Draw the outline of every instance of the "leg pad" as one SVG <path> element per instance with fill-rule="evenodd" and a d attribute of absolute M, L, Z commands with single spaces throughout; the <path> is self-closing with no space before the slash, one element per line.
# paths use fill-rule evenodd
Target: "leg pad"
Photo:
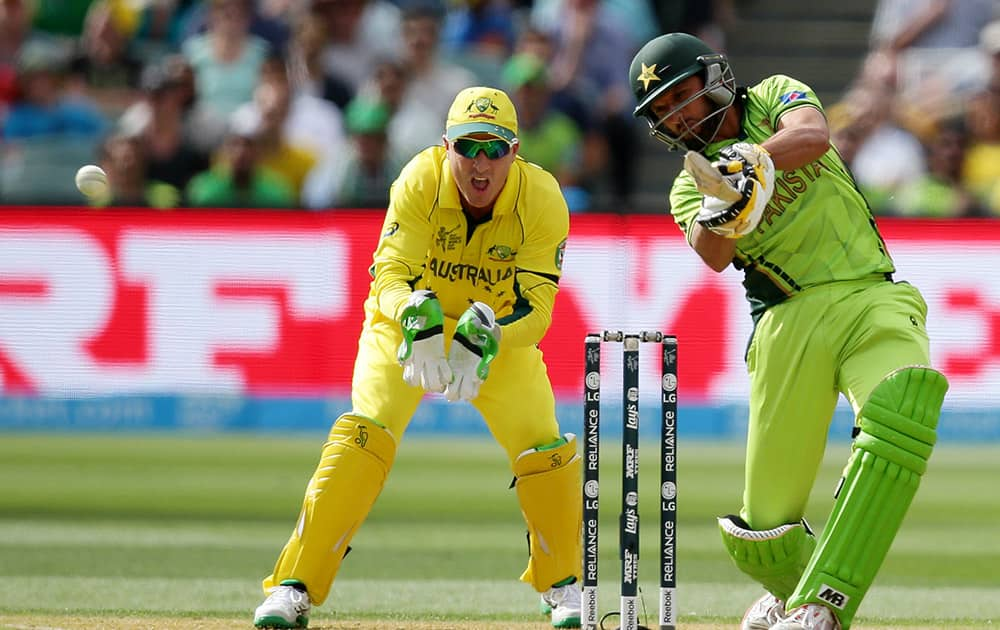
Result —
<path fill-rule="evenodd" d="M 581 460 L 577 453 L 577 443 L 574 434 L 565 434 L 563 443 L 553 448 L 533 449 L 521 454 L 514 462 L 515 486 L 522 513 L 528 528 L 530 556 L 527 568 L 519 579 L 532 585 L 536 591 L 543 592 L 568 578 L 579 578 L 582 570 L 582 545 Z"/>
<path fill-rule="evenodd" d="M 265 592 L 287 579 L 294 579 L 306 584 L 312 604 L 318 605 L 324 601 L 353 536 L 367 516 L 383 486 L 396 452 L 396 442 L 392 434 L 373 420 L 356 415 L 344 414 L 334 423 L 317 467 L 308 485 L 297 525 L 280 555 L 272 574 L 262 581 Z"/>
<path fill-rule="evenodd" d="M 747 524 L 737 516 L 727 516 L 718 519 L 723 542 L 737 568 L 761 584 L 777 598 L 785 602 L 794 590 L 815 547 L 815 539 L 806 522 L 783 525 L 769 530 L 751 530 Z"/>
<path fill-rule="evenodd" d="M 787 604 L 788 610 L 809 603 L 823 604 L 835 612 L 844 630 L 849 628 L 857 609 L 879 570 L 915 494 L 936 440 L 936 428 L 947 385 L 945 377 L 935 370 L 924 367 L 908 367 L 893 372 L 877 385 L 858 415 L 858 433 L 829 519 L 803 577 Z"/>

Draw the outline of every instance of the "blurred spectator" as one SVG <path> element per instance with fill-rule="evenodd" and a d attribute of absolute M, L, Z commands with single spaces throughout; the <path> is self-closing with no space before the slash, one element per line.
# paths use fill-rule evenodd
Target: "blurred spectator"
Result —
<path fill-rule="evenodd" d="M 337 159 L 324 162 L 314 170 L 307 181 L 304 196 L 305 204 L 312 209 L 335 208 L 385 208 L 388 202 L 389 187 L 398 175 L 404 163 L 393 156 L 388 148 L 387 131 L 390 118 L 389 108 L 384 103 L 355 99 L 346 110 L 346 125 L 350 140 L 347 150 Z"/>
<path fill-rule="evenodd" d="M 296 20 L 289 49 L 289 72 L 292 82 L 297 93 L 308 93 L 330 101 L 341 110 L 347 106 L 354 94 L 355 88 L 343 78 L 327 73 L 323 60 L 323 54 L 327 37 L 326 23 L 322 16 L 312 11 L 302 13 Z"/>
<path fill-rule="evenodd" d="M 994 15 L 997 3 L 993 0 L 878 0 L 872 26 L 872 48 L 888 48 L 897 52 L 909 48 L 968 48 L 977 46 L 980 30 Z"/>
<path fill-rule="evenodd" d="M 879 214 L 890 213 L 892 200 L 899 189 L 924 175 L 926 168 L 922 144 L 914 135 L 898 124 L 893 115 L 893 93 L 875 86 L 859 86 L 847 95 L 847 100 L 851 109 L 850 123 L 861 136 L 853 159 L 849 165 L 857 182 L 868 199 L 874 211 Z"/>
<path fill-rule="evenodd" d="M 235 115 L 246 117 L 256 128 L 256 139 L 257 165 L 282 178 L 294 193 L 297 202 L 306 178 L 317 162 L 315 154 L 303 147 L 289 141 L 285 133 L 285 127 L 290 107 L 291 96 L 287 84 L 264 80 L 255 90 L 253 102 L 242 106 Z"/>
<path fill-rule="evenodd" d="M 510 0 L 474 0 L 460 1 L 456 0 L 451 5 L 444 18 L 441 35 L 441 48 L 450 57 L 474 73 L 482 84 L 491 85 L 495 83 L 501 67 L 512 51 L 517 37 L 516 24 L 517 18 Z"/>
<path fill-rule="evenodd" d="M 997 0 L 879 0 L 872 26 L 872 49 L 886 50 L 897 55 L 900 76 L 899 89 L 904 98 L 919 98 L 928 93 L 949 94 L 955 99 L 982 88 L 988 64 L 977 46 L 981 29 L 992 19 L 997 10 Z"/>
<path fill-rule="evenodd" d="M 828 113 L 834 145 L 840 150 L 875 213 L 884 214 L 892 212 L 891 205 L 894 196 L 902 186 L 924 175 L 926 168 L 923 148 L 919 139 L 902 123 L 896 91 L 896 67 L 892 53 L 880 50 L 872 53 L 867 57 L 858 78 L 843 99 L 829 108 Z M 932 130 L 935 120 L 931 119 L 927 128 Z"/>
<path fill-rule="evenodd" d="M 261 66 L 268 53 L 267 42 L 249 33 L 251 13 L 250 0 L 207 0 L 209 6 L 208 31 L 184 41 L 183 52 L 194 72 L 196 87 L 196 117 L 199 127 L 198 139 L 206 143 L 205 148 L 216 145 L 224 129 L 229 116 L 242 104 L 250 100 L 257 81 Z"/>
<path fill-rule="evenodd" d="M 259 165 L 258 135 L 260 131 L 260 119 L 249 110 L 239 110 L 232 118 L 214 164 L 212 168 L 196 175 L 191 181 L 186 192 L 189 205 L 199 207 L 265 208 L 292 208 L 297 204 L 294 190 L 281 178 Z"/>
<path fill-rule="evenodd" d="M 627 68 L 638 46 L 632 32 L 608 6 L 596 0 L 552 0 L 558 3 L 560 9 L 558 18 L 551 21 L 532 15 L 537 25 L 551 34 L 555 43 L 555 55 L 550 68 L 553 86 L 556 91 L 566 90 L 587 107 L 589 117 L 601 130 L 608 152 L 603 169 L 612 198 L 611 203 L 619 212 L 629 212 L 636 183 L 637 157 L 639 153 L 639 128 L 632 115 L 632 95 L 623 68 Z"/>
<path fill-rule="evenodd" d="M 605 15 L 602 19 L 616 24 L 623 29 L 627 37 L 634 42 L 637 51 L 640 42 L 645 42 L 662 32 L 658 26 L 657 13 L 651 0 L 598 0 L 599 10 Z M 565 19 L 567 10 L 571 15 L 576 9 L 564 0 L 535 0 L 531 4 L 531 22 L 550 30 L 557 24 Z M 710 3 L 715 0 L 665 0 L 673 3 L 702 4 Z M 691 10 L 685 7 L 683 11 Z M 698 11 L 705 10 L 699 7 Z"/>
<path fill-rule="evenodd" d="M 286 3 L 264 2 L 249 0 L 247 4 L 249 22 L 248 29 L 250 34 L 266 42 L 269 48 L 284 53 L 290 37 L 289 21 L 292 6 Z M 181 41 L 193 38 L 211 28 L 211 0 L 200 0 L 189 3 L 188 7 L 176 16 L 176 28 Z"/>
<path fill-rule="evenodd" d="M 477 84 L 477 79 L 471 72 L 438 56 L 438 49 L 440 30 L 440 16 L 434 10 L 419 6 L 406 10 L 402 21 L 403 49 L 400 65 L 405 69 L 406 81 L 399 107 L 400 112 L 420 111 L 420 116 L 438 121 L 445 119 L 454 96 L 464 88 Z M 443 130 L 439 123 L 412 129 L 402 138 L 393 138 L 399 144 L 405 141 L 406 145 L 399 148 L 400 157 L 408 158 L 429 146 L 439 144 Z"/>
<path fill-rule="evenodd" d="M 97 201 L 95 205 L 110 206 L 151 207 L 164 209 L 176 207 L 180 200 L 180 193 L 175 187 L 159 182 L 150 182 L 147 177 L 147 171 L 142 143 L 140 139 L 119 134 L 115 134 L 106 139 L 101 145 L 99 152 L 99 162 L 108 177 L 110 191 L 107 199 Z"/>
<path fill-rule="evenodd" d="M 378 59 L 397 56 L 400 51 L 400 9 L 387 0 L 308 0 L 314 12 L 324 19 L 327 39 L 323 50 L 323 64 L 327 75 L 344 82 L 356 91 L 365 80 Z"/>
<path fill-rule="evenodd" d="M 7 109 L 16 97 L 16 86 L 17 64 L 22 47 L 28 40 L 30 32 L 31 13 L 25 0 L 0 0 L 0 128 Z"/>
<path fill-rule="evenodd" d="M 554 175 L 559 182 L 571 211 L 585 210 L 589 204 L 589 194 L 584 186 L 588 178 L 588 171 L 584 162 L 584 136 L 571 118 L 553 107 L 544 62 L 533 55 L 522 53 L 513 56 L 503 68 L 502 82 L 509 91 L 518 113 L 518 138 L 520 146 L 518 155 L 526 160 L 537 164 Z"/>
<path fill-rule="evenodd" d="M 70 97 L 63 86 L 68 63 L 61 53 L 41 42 L 34 42 L 22 49 L 17 68 L 18 73 L 17 82 L 19 97 L 10 108 L 3 127 L 3 137 L 7 140 L 74 135 L 95 137 L 105 128 L 105 121 L 95 106 L 86 100 Z"/>
<path fill-rule="evenodd" d="M 652 0 L 652 5 L 661 32 L 685 32 L 696 36 L 704 41 L 715 50 L 726 51 L 726 32 L 736 21 L 735 8 L 732 0 Z"/>
<path fill-rule="evenodd" d="M 969 99 L 965 112 L 965 123 L 969 133 L 969 146 L 963 166 L 962 177 L 964 184 L 982 200 L 996 211 L 1000 206 L 995 205 L 992 198 L 996 182 L 1000 181 L 1000 21 L 995 21 L 984 28 L 981 34 L 981 45 L 991 58 L 990 73 L 987 86 Z"/>
<path fill-rule="evenodd" d="M 130 50 L 128 35 L 114 17 L 111 3 L 106 0 L 99 0 L 92 4 L 86 18 L 83 34 L 78 43 L 70 68 L 73 84 L 72 89 L 88 96 L 106 114 L 116 116 L 137 99 L 142 63 Z"/>
<path fill-rule="evenodd" d="M 983 215 L 984 211 L 975 196 L 965 189 L 961 180 L 961 172 L 967 145 L 967 132 L 960 123 L 951 122 L 942 126 L 935 136 L 925 143 L 928 169 L 927 173 L 909 182 L 901 188 L 894 204 L 897 214 L 916 217 L 952 218 Z"/>
<path fill-rule="evenodd" d="M 185 75 L 178 65 L 168 60 L 165 64 L 147 66 L 142 78 L 143 100 L 132 108 L 119 122 L 119 128 L 122 134 L 134 137 L 140 142 L 146 163 L 146 176 L 149 181 L 171 186 L 178 191 L 184 191 L 193 176 L 209 167 L 208 155 L 198 149 L 191 137 L 192 129 L 186 124 L 185 107 L 190 96 L 185 85 Z"/>
<path fill-rule="evenodd" d="M 417 152 L 431 144 L 437 144 L 440 140 L 443 130 L 440 120 L 422 107 L 404 103 L 404 96 L 408 78 L 401 63 L 390 59 L 382 59 L 373 67 L 370 78 L 360 88 L 356 100 L 361 100 L 381 103 L 387 106 L 391 116 L 388 131 L 389 151 L 393 157 L 405 163 Z"/>
<path fill-rule="evenodd" d="M 319 161 L 335 158 L 343 149 L 345 142 L 343 117 L 339 108 L 331 102 L 314 95 L 291 82 L 287 62 L 279 55 L 273 55 L 266 60 L 261 69 L 260 84 L 274 84 L 279 90 L 290 94 L 289 110 L 284 122 L 284 137 L 291 144 L 307 150 Z"/>
<path fill-rule="evenodd" d="M 87 12 L 93 0 L 42 0 L 33 3 L 35 7 L 33 19 L 33 29 L 54 35 L 73 37 L 78 37 L 82 32 Z"/>

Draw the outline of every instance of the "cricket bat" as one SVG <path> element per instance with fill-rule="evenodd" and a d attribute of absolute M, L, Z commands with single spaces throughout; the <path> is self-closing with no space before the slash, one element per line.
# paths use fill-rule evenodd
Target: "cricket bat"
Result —
<path fill-rule="evenodd" d="M 700 153 L 688 150 L 684 158 L 684 169 L 690 173 L 694 180 L 698 191 L 705 195 L 717 198 L 728 203 L 734 203 L 742 199 L 742 193 L 732 186 L 718 169 L 712 165 L 710 161 Z"/>

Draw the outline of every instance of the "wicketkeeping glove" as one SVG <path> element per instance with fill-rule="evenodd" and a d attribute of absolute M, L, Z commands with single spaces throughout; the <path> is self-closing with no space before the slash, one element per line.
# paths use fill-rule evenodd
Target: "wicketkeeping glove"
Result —
<path fill-rule="evenodd" d="M 775 178 L 773 163 L 768 152 L 759 145 L 746 143 L 737 143 L 722 150 L 719 160 L 712 164 L 721 174 L 728 184 L 741 194 L 741 199 L 732 203 L 707 195 L 703 197 L 702 207 L 696 219 L 700 224 L 716 233 L 728 238 L 738 238 L 756 229 L 763 215 L 763 211 L 774 192 Z"/>
<path fill-rule="evenodd" d="M 452 379 L 452 372 L 444 353 L 443 322 L 443 315 L 440 304 L 434 292 L 426 290 L 416 290 L 411 295 L 403 311 L 400 321 L 404 341 L 397 350 L 397 358 L 403 367 L 403 378 L 409 385 L 421 387 L 428 391 L 443 392 Z"/>
<path fill-rule="evenodd" d="M 448 401 L 471 400 L 477 397 L 481 385 L 488 376 L 490 364 L 498 354 L 501 331 L 492 308 L 482 302 L 474 302 L 463 314 L 458 322 L 449 354 L 449 361 L 454 378 L 445 391 L 445 396 Z"/>

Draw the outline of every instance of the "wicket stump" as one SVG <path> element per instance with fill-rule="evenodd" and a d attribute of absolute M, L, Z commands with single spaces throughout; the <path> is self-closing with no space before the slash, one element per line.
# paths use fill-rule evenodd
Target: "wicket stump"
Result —
<path fill-rule="evenodd" d="M 619 525 L 619 542 L 621 566 L 620 601 L 620 630 L 640 629 L 638 607 L 639 531 L 639 347 L 642 342 L 659 343 L 661 350 L 660 487 L 659 630 L 676 630 L 675 588 L 676 497 L 677 341 L 675 336 L 649 331 L 625 334 L 619 330 L 588 334 L 585 339 L 583 529 L 583 571 L 581 625 L 584 630 L 602 630 L 598 606 L 600 404 L 601 342 L 623 343 L 623 377 L 622 492 Z"/>

